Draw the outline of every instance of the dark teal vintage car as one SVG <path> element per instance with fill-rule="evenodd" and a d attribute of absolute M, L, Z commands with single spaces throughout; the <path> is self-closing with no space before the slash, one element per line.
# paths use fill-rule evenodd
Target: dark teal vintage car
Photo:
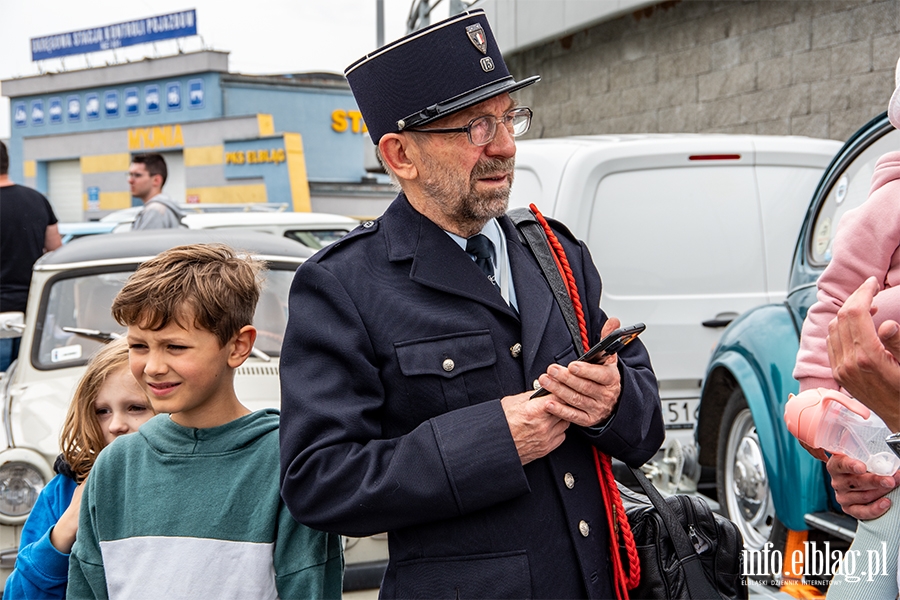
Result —
<path fill-rule="evenodd" d="M 843 146 L 825 172 L 813 196 L 796 245 L 786 299 L 783 303 L 761 306 L 745 313 L 728 326 L 713 352 L 703 383 L 696 434 L 701 465 L 715 467 L 718 499 L 725 514 L 739 525 L 747 549 L 758 550 L 772 542 L 771 548 L 783 552 L 788 531 L 814 531 L 835 539 L 852 540 L 856 523 L 841 512 L 834 501 L 824 465 L 806 453 L 788 431 L 782 416 L 789 394 L 798 392 L 798 383 L 792 378 L 802 323 L 816 296 L 816 281 L 831 258 L 831 248 L 835 230 L 843 214 L 866 200 L 876 160 L 886 152 L 900 149 L 900 136 L 883 113 L 858 130 Z"/>

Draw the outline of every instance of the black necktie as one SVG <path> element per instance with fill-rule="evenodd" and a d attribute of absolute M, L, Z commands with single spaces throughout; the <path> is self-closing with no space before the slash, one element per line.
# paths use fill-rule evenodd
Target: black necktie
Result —
<path fill-rule="evenodd" d="M 489 239 L 483 234 L 478 234 L 467 239 L 466 252 L 474 257 L 476 265 L 481 269 L 492 283 L 499 288 L 495 276 L 492 261 L 492 253 L 493 245 Z"/>

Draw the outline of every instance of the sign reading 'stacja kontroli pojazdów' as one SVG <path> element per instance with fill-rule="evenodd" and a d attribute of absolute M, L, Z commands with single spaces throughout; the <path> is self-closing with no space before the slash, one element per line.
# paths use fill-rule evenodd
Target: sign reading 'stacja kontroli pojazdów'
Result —
<path fill-rule="evenodd" d="M 131 21 L 70 32 L 51 35 L 31 39 L 32 60 L 36 61 L 70 55 L 87 53 L 162 40 L 197 35 L 196 9 L 191 9 L 174 13 L 143 18 Z"/>

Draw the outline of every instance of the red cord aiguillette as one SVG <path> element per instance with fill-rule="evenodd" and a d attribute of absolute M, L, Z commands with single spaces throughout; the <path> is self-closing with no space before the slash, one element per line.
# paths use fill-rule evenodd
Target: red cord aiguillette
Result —
<path fill-rule="evenodd" d="M 610 457 L 593 447 L 594 460 L 599 483 L 606 508 L 611 541 L 610 553 L 614 572 L 614 585 L 618 600 L 628 600 L 628 590 L 636 588 L 640 580 L 640 565 L 634 538 L 625 514 L 618 488 L 613 475 Z M 590 347 L 583 310 L 574 276 L 562 246 L 545 219 L 535 205 L 529 207 L 544 230 L 549 242 L 552 253 L 565 283 L 578 320 L 582 344 L 585 351 Z M 619 534 L 627 552 L 629 572 L 627 576 L 619 550 Z"/>

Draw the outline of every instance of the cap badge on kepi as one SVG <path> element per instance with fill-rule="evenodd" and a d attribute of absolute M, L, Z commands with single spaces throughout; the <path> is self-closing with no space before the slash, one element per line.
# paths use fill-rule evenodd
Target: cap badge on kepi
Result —
<path fill-rule="evenodd" d="M 474 24 L 466 27 L 467 34 L 470 40 L 477 49 L 483 54 L 487 54 L 487 42 L 485 34 L 481 24 Z"/>

